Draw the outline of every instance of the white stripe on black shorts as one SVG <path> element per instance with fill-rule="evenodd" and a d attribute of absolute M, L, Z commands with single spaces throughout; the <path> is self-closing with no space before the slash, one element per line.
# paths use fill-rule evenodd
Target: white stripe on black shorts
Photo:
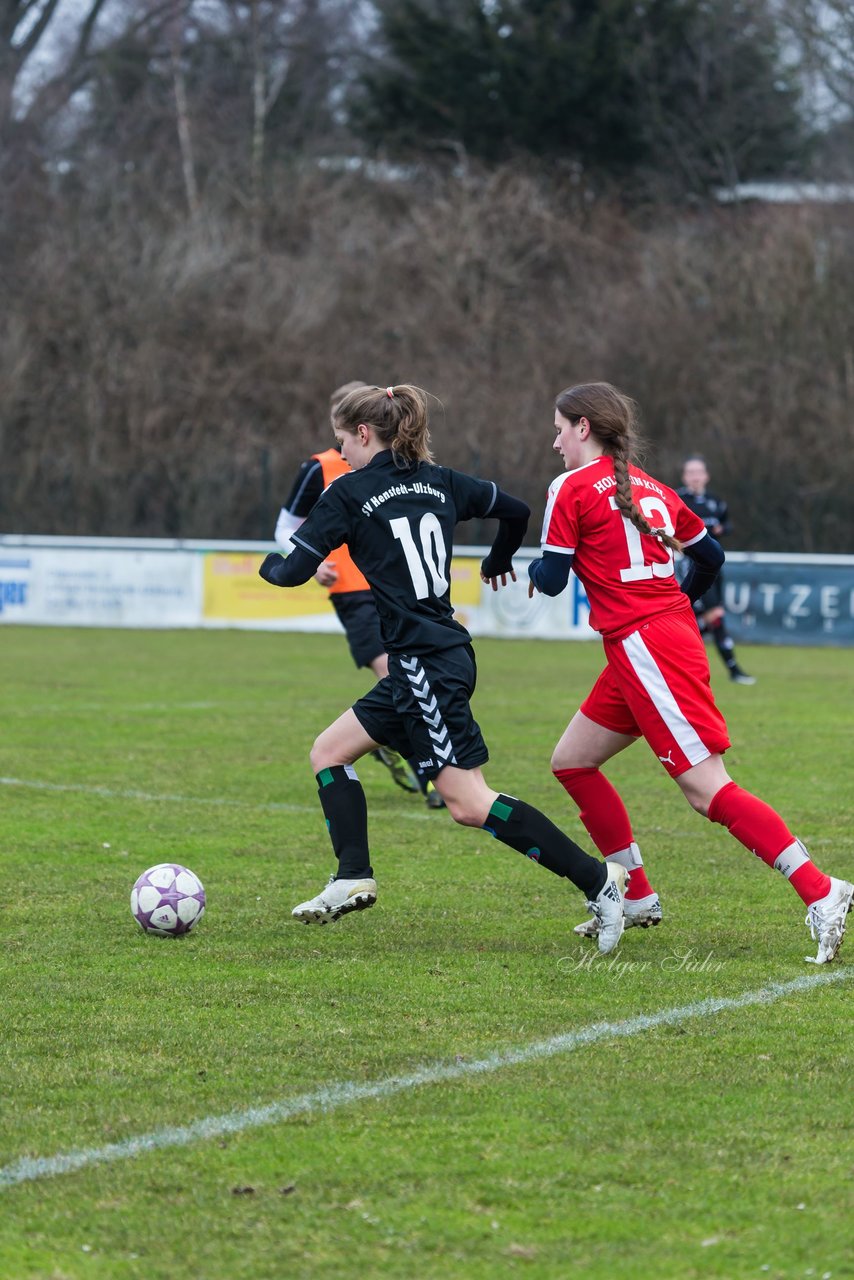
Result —
<path fill-rule="evenodd" d="M 488 751 L 479 727 L 471 712 L 470 699 L 475 689 L 477 674 L 474 652 L 469 644 L 450 647 L 442 652 L 422 655 L 389 655 L 389 676 L 353 705 L 353 710 L 362 726 L 375 742 L 392 748 L 409 759 L 416 758 L 426 777 L 435 777 L 447 764 L 469 770 L 487 762 Z"/>

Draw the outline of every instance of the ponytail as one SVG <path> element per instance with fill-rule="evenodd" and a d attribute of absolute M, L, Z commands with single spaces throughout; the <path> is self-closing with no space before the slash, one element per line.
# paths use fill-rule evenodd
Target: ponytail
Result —
<path fill-rule="evenodd" d="M 396 463 L 402 468 L 418 463 L 433 461 L 429 443 L 427 393 L 410 383 L 385 387 L 364 386 L 349 392 L 333 409 L 333 427 L 351 433 L 356 431 L 361 422 L 371 426 L 381 444 L 392 451 Z"/>

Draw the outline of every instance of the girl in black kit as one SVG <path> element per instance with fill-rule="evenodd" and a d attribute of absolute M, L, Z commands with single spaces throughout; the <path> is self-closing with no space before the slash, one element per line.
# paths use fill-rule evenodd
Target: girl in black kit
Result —
<path fill-rule="evenodd" d="M 682 477 L 683 485 L 676 490 L 679 496 L 691 510 L 701 518 L 712 537 L 718 540 L 732 531 L 726 502 L 708 490 L 709 474 L 703 456 L 695 453 L 684 460 Z M 709 634 L 726 667 L 732 682 L 751 686 L 757 682 L 740 667 L 736 658 L 734 643 L 726 627 L 723 600 L 723 578 L 720 573 L 715 582 L 693 605 L 699 628 L 703 634 Z"/>
<path fill-rule="evenodd" d="M 496 589 L 515 576 L 511 557 L 522 542 L 530 513 L 528 506 L 491 483 L 434 464 L 430 451 L 426 393 L 412 385 L 359 388 L 345 397 L 334 412 L 332 429 L 353 472 L 341 476 L 327 489 L 292 539 L 296 548 L 287 559 L 274 552 L 261 564 L 260 575 L 278 587 L 298 586 L 312 577 L 331 549 L 345 542 L 374 593 L 389 661 L 389 674 L 319 735 L 310 755 L 339 869 L 322 892 L 292 910 L 295 920 L 324 924 L 374 904 L 377 894 L 368 845 L 366 800 L 353 764 L 380 745 L 409 757 L 415 754 L 458 824 L 480 827 L 581 889 L 600 924 L 598 949 L 605 954 L 616 946 L 622 933 L 626 869 L 592 859 L 541 813 L 517 798 L 489 789 L 481 770 L 489 754 L 469 704 L 476 684 L 476 664 L 469 634 L 454 618 L 449 592 L 451 548 L 455 524 L 473 518 L 495 517 L 500 522 L 493 546 L 481 566 L 481 577 Z"/>

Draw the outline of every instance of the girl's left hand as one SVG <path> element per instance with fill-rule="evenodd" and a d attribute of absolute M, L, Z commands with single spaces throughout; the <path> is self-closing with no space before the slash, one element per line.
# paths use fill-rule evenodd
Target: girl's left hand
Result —
<path fill-rule="evenodd" d="M 490 578 L 481 573 L 481 580 L 485 583 L 490 583 L 493 591 L 497 591 L 499 586 L 499 580 L 502 587 L 507 585 L 508 578 L 515 582 L 517 579 L 515 570 L 511 569 L 508 573 L 503 573 Z"/>

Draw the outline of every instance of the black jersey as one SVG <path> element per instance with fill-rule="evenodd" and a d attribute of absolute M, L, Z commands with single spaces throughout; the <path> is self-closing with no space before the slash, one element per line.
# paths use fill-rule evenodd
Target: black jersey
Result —
<path fill-rule="evenodd" d="M 696 494 L 686 487 L 680 487 L 677 491 L 678 495 L 689 508 L 702 519 L 708 531 L 718 538 L 730 533 L 731 529 L 728 512 L 728 506 L 725 501 L 708 491 L 701 495 Z M 717 526 L 722 526 L 716 534 L 714 531 Z"/>
<path fill-rule="evenodd" d="M 430 462 L 400 466 L 389 449 L 375 455 L 363 469 L 342 475 L 327 488 L 293 538 L 293 543 L 320 560 L 345 541 L 354 561 L 369 582 L 378 611 L 386 652 L 409 655 L 422 654 L 470 642 L 468 631 L 454 619 L 449 589 L 454 526 L 459 522 L 489 515 L 499 493 L 496 485 Z"/>
<path fill-rule="evenodd" d="M 324 490 L 324 482 L 322 465 L 315 457 L 302 463 L 295 479 L 290 494 L 283 508 L 293 516 L 303 519 L 309 514 Z"/>

